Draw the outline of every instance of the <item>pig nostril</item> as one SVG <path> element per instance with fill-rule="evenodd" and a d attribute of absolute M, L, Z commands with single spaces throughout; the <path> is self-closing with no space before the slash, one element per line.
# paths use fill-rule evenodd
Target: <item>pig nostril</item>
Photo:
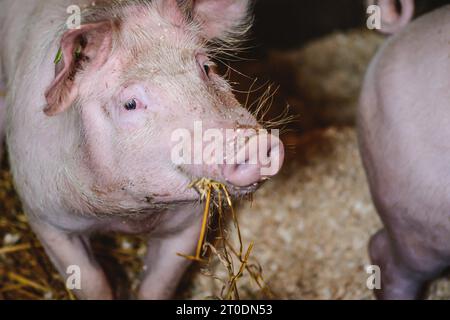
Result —
<path fill-rule="evenodd" d="M 272 176 L 276 174 L 279 170 L 283 161 L 283 146 L 279 139 L 273 136 L 269 136 L 265 139 L 270 142 L 263 148 L 266 148 L 265 152 L 261 154 L 262 158 L 255 158 L 255 154 L 250 152 L 245 154 L 245 157 L 242 157 L 239 163 L 225 165 L 222 173 L 226 181 L 236 187 L 248 187 L 258 185 Z M 258 136 L 253 138 L 253 141 L 261 141 L 265 137 Z M 244 147 L 240 152 L 248 152 L 248 148 Z M 257 157 L 259 149 L 255 150 Z M 247 143 L 250 144 L 251 140 Z"/>

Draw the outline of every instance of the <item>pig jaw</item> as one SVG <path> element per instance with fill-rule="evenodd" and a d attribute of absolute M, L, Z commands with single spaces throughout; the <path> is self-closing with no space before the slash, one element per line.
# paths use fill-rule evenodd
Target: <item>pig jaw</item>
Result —
<path fill-rule="evenodd" d="M 100 170 L 92 162 L 92 156 L 87 154 L 89 150 L 79 150 L 80 156 L 73 160 L 67 170 L 73 173 L 65 175 L 65 184 L 69 191 L 64 198 L 66 204 L 71 210 L 84 214 L 91 214 L 95 216 L 136 217 L 152 213 L 163 212 L 176 209 L 196 201 L 199 197 L 194 191 L 187 188 L 190 182 L 186 177 L 168 169 L 156 171 L 150 170 L 143 170 L 139 178 L 117 167 L 108 168 L 103 161 L 105 167 Z"/>

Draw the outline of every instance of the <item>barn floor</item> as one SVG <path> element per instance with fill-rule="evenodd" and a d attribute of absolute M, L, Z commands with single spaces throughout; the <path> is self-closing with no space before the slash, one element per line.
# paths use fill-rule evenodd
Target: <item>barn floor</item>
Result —
<path fill-rule="evenodd" d="M 358 153 L 355 131 L 352 125 L 355 103 L 362 75 L 371 56 L 383 39 L 367 32 L 357 30 L 349 33 L 337 33 L 315 42 L 300 51 L 285 56 L 273 55 L 266 65 L 288 60 L 292 64 L 286 68 L 294 73 L 292 87 L 284 93 L 285 97 L 300 115 L 302 134 L 289 133 L 284 139 L 289 150 L 286 164 L 281 174 L 264 185 L 251 202 L 242 203 L 238 209 L 244 242 L 256 241 L 253 255 L 263 268 L 263 275 L 277 299 L 372 299 L 372 292 L 366 288 L 367 275 L 364 268 L 369 262 L 366 248 L 368 239 L 381 226 L 370 200 L 368 189 Z M 28 227 L 12 187 L 10 174 L 4 161 L 0 176 L 0 299 L 66 299 L 71 298 Z M 102 262 L 112 274 L 121 297 L 130 285 L 134 290 L 138 284 L 137 276 L 142 267 L 138 259 L 146 252 L 141 239 L 116 236 L 97 238 L 95 248 Z M 201 274 L 193 266 L 184 278 L 178 294 L 180 298 L 193 299 L 219 295 L 221 287 L 218 282 Z M 450 281 L 442 278 L 430 287 L 430 299 L 450 299 Z M 241 298 L 255 299 L 261 297 L 251 279 L 245 277 L 239 281 Z"/>
<path fill-rule="evenodd" d="M 364 267 L 369 264 L 367 252 L 367 243 L 371 235 L 377 231 L 381 225 L 372 205 L 358 151 L 355 130 L 349 126 L 316 131 L 291 142 L 297 144 L 297 153 L 292 156 L 280 175 L 265 185 L 256 195 L 252 204 L 245 204 L 240 208 L 241 226 L 247 243 L 252 240 L 257 241 L 254 255 L 263 267 L 265 277 L 276 296 L 283 299 L 372 299 L 372 292 L 366 288 L 367 275 Z M 450 280 L 443 279 L 433 284 L 430 290 L 430 299 L 450 299 Z M 213 282 L 196 274 L 192 283 L 192 297 L 201 298 L 206 290 L 210 292 Z M 244 288 L 252 288 L 244 292 L 254 292 L 251 282 L 247 279 L 241 283 Z M 252 293 L 242 297 L 253 298 Z"/>

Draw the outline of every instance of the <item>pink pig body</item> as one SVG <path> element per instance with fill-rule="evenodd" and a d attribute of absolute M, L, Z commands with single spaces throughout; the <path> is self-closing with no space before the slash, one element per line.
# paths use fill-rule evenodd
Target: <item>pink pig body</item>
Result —
<path fill-rule="evenodd" d="M 0 5 L 0 76 L 7 88 L 6 117 L 1 119 L 6 125 L 8 151 L 15 184 L 31 224 L 60 273 L 65 277 L 68 266 L 76 265 L 82 269 L 81 288 L 75 294 L 84 299 L 110 299 L 113 294 L 102 270 L 92 257 L 88 237 L 94 231 L 113 231 L 149 234 L 149 241 L 140 297 L 147 299 L 167 298 L 172 295 L 188 263 L 185 259 L 178 257 L 177 252 L 190 253 L 194 250 L 201 224 L 201 210 L 196 192 L 187 188 L 191 180 L 205 176 L 226 183 L 235 196 L 255 191 L 258 184 L 270 176 L 259 174 L 260 165 L 174 165 L 171 161 L 171 133 L 178 128 L 192 129 L 195 121 L 201 121 L 206 128 L 233 129 L 235 136 L 231 143 L 250 128 L 260 129 L 256 119 L 236 102 L 228 83 L 211 70 L 207 40 L 225 38 L 245 21 L 248 15 L 248 1 L 216 0 L 185 1 L 182 8 L 175 0 L 135 1 L 97 1 L 96 6 L 83 13 L 81 30 L 68 30 L 65 26 L 68 6 L 74 4 L 74 0 L 1 0 Z M 269 158 L 278 162 L 277 172 L 283 160 L 283 145 L 277 138 L 272 136 L 267 151 Z M 60 46 L 63 53 L 62 61 L 55 64 L 53 60 Z M 92 1 L 77 1 L 81 8 Z M 78 45 L 82 53 L 77 57 L 74 52 Z"/>
<path fill-rule="evenodd" d="M 385 228 L 372 237 L 369 248 L 373 264 L 381 267 L 381 290 L 376 291 L 378 298 L 387 299 L 414 299 L 423 297 L 427 283 L 440 275 L 450 264 L 450 200 L 449 196 L 450 176 L 450 150 L 449 146 L 450 128 L 450 44 L 449 40 L 450 24 L 450 6 L 446 6 L 416 20 L 388 40 L 374 59 L 368 71 L 361 96 L 359 112 L 359 131 L 361 151 L 375 205 Z"/>

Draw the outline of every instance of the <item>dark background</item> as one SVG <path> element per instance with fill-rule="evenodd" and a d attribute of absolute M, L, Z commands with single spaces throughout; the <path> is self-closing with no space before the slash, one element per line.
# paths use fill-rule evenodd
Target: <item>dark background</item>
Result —
<path fill-rule="evenodd" d="M 353 28 L 362 25 L 364 21 L 364 15 L 363 0 L 260 0 L 256 2 L 254 35 L 258 42 L 268 48 L 291 48 L 299 46 L 307 41 L 327 34 L 336 30 L 343 30 Z"/>
<path fill-rule="evenodd" d="M 255 26 L 253 32 L 255 43 L 260 46 L 261 50 L 273 48 L 280 49 L 285 49 L 297 47 L 312 39 L 325 35 L 337 30 L 348 30 L 363 25 L 366 19 L 364 7 L 366 2 L 365 0 L 257 0 L 255 6 Z M 450 3 L 450 0 L 415 0 L 416 15 L 420 15 L 442 5 Z"/>

